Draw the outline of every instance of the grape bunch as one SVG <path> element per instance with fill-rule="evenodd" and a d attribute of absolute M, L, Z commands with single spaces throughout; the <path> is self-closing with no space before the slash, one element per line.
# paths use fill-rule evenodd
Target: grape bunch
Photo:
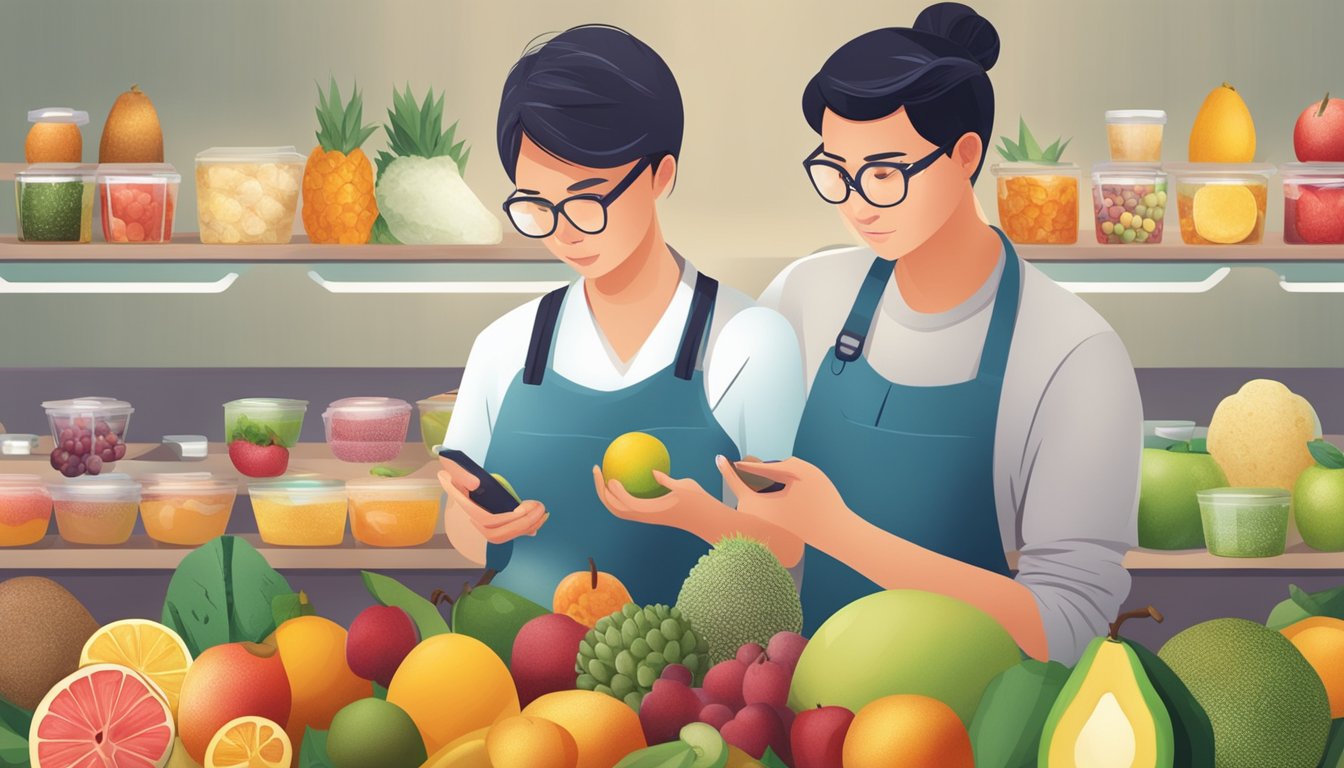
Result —
<path fill-rule="evenodd" d="M 51 466 L 67 478 L 73 478 L 84 474 L 97 475 L 103 470 L 104 466 L 124 458 L 127 446 L 121 441 L 121 432 L 104 419 L 92 419 L 93 425 L 91 430 L 88 419 L 77 418 L 59 423 L 56 444 L 50 456 Z"/>
<path fill-rule="evenodd" d="M 756 643 L 742 645 L 734 658 L 720 662 L 709 669 L 700 688 L 692 688 L 692 674 L 680 664 L 668 664 L 640 705 L 639 714 L 648 744 L 657 744 L 675 740 L 682 727 L 693 722 L 705 723 L 719 730 L 728 743 L 759 759 L 768 747 L 788 762 L 790 749 L 790 730 L 795 716 L 788 706 L 788 695 L 795 667 L 808 641 L 800 634 L 781 631 L 772 637 L 765 648 Z"/>

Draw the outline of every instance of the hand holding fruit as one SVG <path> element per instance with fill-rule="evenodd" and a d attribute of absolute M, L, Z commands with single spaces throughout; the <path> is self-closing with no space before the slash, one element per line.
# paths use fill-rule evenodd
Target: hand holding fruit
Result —
<path fill-rule="evenodd" d="M 440 461 L 442 468 L 437 477 L 452 501 L 450 515 L 454 510 L 466 516 L 472 525 L 490 544 L 503 544 L 521 536 L 535 535 L 548 516 L 542 503 L 532 500 L 523 501 L 511 512 L 494 514 L 472 501 L 468 494 L 479 486 L 479 481 L 455 463 L 441 456 Z"/>
<path fill-rule="evenodd" d="M 693 478 L 675 479 L 656 469 L 652 470 L 653 479 L 667 491 L 655 497 L 642 497 L 633 495 L 619 479 L 606 480 L 600 467 L 594 465 L 593 474 L 597 496 L 614 516 L 625 520 L 667 526 L 697 533 L 704 521 L 731 511 L 718 499 L 709 494 Z"/>

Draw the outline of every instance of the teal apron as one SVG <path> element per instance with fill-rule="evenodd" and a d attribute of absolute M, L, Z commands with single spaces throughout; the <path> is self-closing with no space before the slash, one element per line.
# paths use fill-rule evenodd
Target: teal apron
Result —
<path fill-rule="evenodd" d="M 523 497 L 540 500 L 551 515 L 536 534 L 487 548 L 487 566 L 499 572 L 492 583 L 520 594 L 544 606 L 551 607 L 558 582 L 572 572 L 587 570 L 587 558 L 593 557 L 598 568 L 619 578 L 639 604 L 675 604 L 682 581 L 709 546 L 695 535 L 679 529 L 623 520 L 612 515 L 595 495 L 592 472 L 612 440 L 625 432 L 642 431 L 658 437 L 670 450 L 672 476 L 692 478 L 713 494 L 723 483 L 714 461 L 717 454 L 737 459 L 737 448 L 710 411 L 699 363 L 717 292 L 718 282 L 701 274 L 697 278 L 691 306 L 675 362 L 647 379 L 618 391 L 601 391 L 580 386 L 559 375 L 550 367 L 556 330 L 566 287 L 547 295 L 540 303 L 524 368 L 507 390 L 483 466 L 509 479 Z"/>
<path fill-rule="evenodd" d="M 922 547 L 993 572 L 1009 574 L 996 509 L 993 468 L 995 438 L 1003 377 L 1016 321 L 1019 300 L 1020 266 L 1013 248 L 1000 231 L 1006 256 L 977 374 L 971 381 L 944 386 L 907 386 L 885 380 L 861 354 L 893 271 L 893 262 L 878 257 L 871 266 L 840 334 L 818 369 L 796 436 L 794 455 L 819 467 L 834 483 L 848 506 L 869 523 Z M 883 588 L 829 555 L 808 546 L 805 554 L 802 593 L 805 634 L 810 635 L 832 614 L 854 600 Z"/>

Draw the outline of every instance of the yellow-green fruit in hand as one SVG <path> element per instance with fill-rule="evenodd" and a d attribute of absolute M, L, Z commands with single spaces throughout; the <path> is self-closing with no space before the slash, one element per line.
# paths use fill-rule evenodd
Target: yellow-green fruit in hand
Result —
<path fill-rule="evenodd" d="M 640 432 L 630 432 L 617 437 L 608 447 L 603 458 L 602 473 L 607 483 L 615 479 L 633 496 L 646 499 L 655 498 L 665 494 L 669 491 L 654 479 L 653 470 L 670 473 L 670 455 L 665 445 L 654 436 Z"/>
<path fill-rule="evenodd" d="M 521 499 L 508 480 L 498 473 L 491 473 L 491 475 L 517 502 L 521 504 Z"/>

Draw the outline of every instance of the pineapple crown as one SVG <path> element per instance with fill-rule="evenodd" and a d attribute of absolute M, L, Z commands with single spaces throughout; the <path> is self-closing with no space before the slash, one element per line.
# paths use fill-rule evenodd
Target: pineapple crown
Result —
<path fill-rule="evenodd" d="M 320 147 L 326 152 L 338 151 L 347 155 L 360 147 L 376 129 L 376 125 L 362 125 L 362 99 L 356 83 L 349 103 L 342 101 L 338 86 L 333 76 L 330 81 L 329 94 L 324 94 L 320 84 L 317 85 L 319 101 L 316 112 L 320 127 L 316 137 Z"/>
<path fill-rule="evenodd" d="M 463 141 L 453 142 L 458 123 L 454 122 L 446 131 L 442 130 L 444 95 L 440 94 L 436 101 L 432 87 L 427 93 L 422 103 L 417 105 L 408 83 L 404 92 L 393 91 L 393 108 L 388 110 L 388 122 L 383 126 L 391 152 L 380 152 L 377 163 L 380 172 L 397 157 L 450 157 L 457 164 L 459 172 L 464 174 L 470 151 Z"/>
<path fill-rule="evenodd" d="M 1024 119 L 1020 117 L 1018 142 L 1015 143 L 1006 137 L 1001 137 L 1002 146 L 996 148 L 1005 159 L 1011 162 L 1031 162 L 1047 164 L 1056 164 L 1060 162 L 1060 158 L 1071 139 L 1057 139 L 1043 151 L 1027 126 Z"/>

